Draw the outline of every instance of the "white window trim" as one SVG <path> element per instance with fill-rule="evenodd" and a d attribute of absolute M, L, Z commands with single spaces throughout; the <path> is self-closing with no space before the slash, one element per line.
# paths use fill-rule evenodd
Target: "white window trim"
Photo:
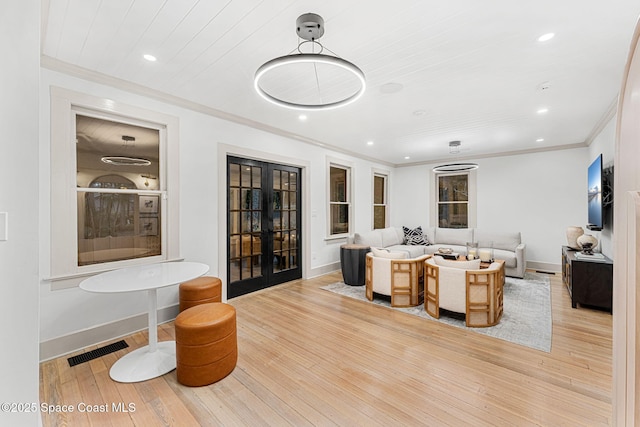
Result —
<path fill-rule="evenodd" d="M 438 208 L 438 193 L 439 195 L 438 180 L 438 176 L 455 175 L 460 175 L 464 174 L 468 175 L 468 192 L 468 228 L 477 228 L 477 170 L 473 170 L 466 172 L 444 172 L 442 173 L 434 172 L 430 174 L 430 179 L 431 181 L 429 187 L 433 189 L 430 198 L 430 226 L 435 227 L 439 227 Z"/>
<path fill-rule="evenodd" d="M 375 211 L 375 207 L 380 205 L 374 203 L 375 197 L 375 177 L 378 176 L 383 177 L 385 181 L 384 197 L 385 215 L 385 228 L 389 227 L 390 217 L 390 198 L 389 194 L 390 184 L 390 175 L 389 171 L 380 169 L 372 168 L 371 183 L 372 181 L 371 190 L 371 199 L 372 203 L 371 216 L 371 229 L 373 230 L 375 225 L 374 222 Z"/>
<path fill-rule="evenodd" d="M 327 172 L 326 184 L 327 206 L 326 210 L 327 214 L 326 229 L 326 235 L 325 240 L 334 240 L 347 238 L 351 233 L 353 225 L 354 211 L 354 207 L 352 198 L 353 194 L 353 176 L 354 172 L 353 165 L 349 162 L 339 159 L 327 157 L 326 174 Z M 349 206 L 348 223 L 348 228 L 346 233 L 334 234 L 330 234 L 331 226 L 331 195 L 330 168 L 333 167 L 339 168 L 347 170 L 346 196 L 347 200 L 346 204 Z"/>
<path fill-rule="evenodd" d="M 162 261 L 176 260 L 180 259 L 179 231 L 179 121 L 176 117 L 124 104 L 108 99 L 96 97 L 56 87 L 51 87 L 51 148 L 50 161 L 51 168 L 50 191 L 51 209 L 50 222 L 51 238 L 49 246 L 50 260 L 50 270 L 48 280 L 56 281 L 85 276 L 126 266 L 141 265 Z M 73 133 L 76 113 L 129 123 L 151 125 L 160 131 L 160 149 L 166 159 L 166 168 L 161 167 L 160 173 L 163 177 L 161 191 L 162 229 L 162 254 L 158 256 L 83 266 L 77 266 L 77 205 L 75 136 Z"/>

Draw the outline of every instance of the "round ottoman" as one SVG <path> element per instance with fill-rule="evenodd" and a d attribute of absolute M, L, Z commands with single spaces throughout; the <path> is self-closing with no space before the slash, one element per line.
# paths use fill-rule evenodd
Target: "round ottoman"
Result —
<path fill-rule="evenodd" d="M 236 311 L 234 307 L 225 303 L 206 303 L 189 308 L 177 315 L 175 322 L 176 350 L 176 369 L 178 383 L 189 386 L 202 386 L 211 384 L 225 377 L 232 372 L 236 365 L 237 359 L 237 353 Z"/>
<path fill-rule="evenodd" d="M 180 312 L 196 305 L 217 302 L 221 302 L 221 293 L 222 283 L 219 278 L 211 276 L 202 276 L 180 284 L 179 287 L 179 308 Z"/>

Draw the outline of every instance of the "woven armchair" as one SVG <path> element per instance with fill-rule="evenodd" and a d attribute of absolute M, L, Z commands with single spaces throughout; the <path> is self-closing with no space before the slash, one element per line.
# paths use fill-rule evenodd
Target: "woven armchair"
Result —
<path fill-rule="evenodd" d="M 439 318 L 441 309 L 465 314 L 466 326 L 471 327 L 484 327 L 496 325 L 500 320 L 503 313 L 503 288 L 505 280 L 505 272 L 504 261 L 493 262 L 486 268 L 480 268 L 478 259 L 477 267 L 467 268 L 467 261 L 441 261 L 438 256 L 425 261 L 425 280 L 426 284 L 425 311 L 434 318 Z"/>
<path fill-rule="evenodd" d="M 408 307 L 420 305 L 424 300 L 424 282 L 423 277 L 424 261 L 432 256 L 427 254 L 416 258 L 407 259 L 404 252 L 396 253 L 390 252 L 388 256 L 376 256 L 375 247 L 366 255 L 366 269 L 365 276 L 366 296 L 371 302 L 374 293 L 391 296 L 391 307 Z"/>

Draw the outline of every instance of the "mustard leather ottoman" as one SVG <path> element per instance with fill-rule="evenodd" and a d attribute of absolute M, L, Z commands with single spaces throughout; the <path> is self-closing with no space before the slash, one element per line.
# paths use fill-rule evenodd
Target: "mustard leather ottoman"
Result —
<path fill-rule="evenodd" d="M 224 303 L 206 303 L 189 308 L 177 315 L 175 322 L 176 348 L 176 370 L 178 383 L 189 386 L 202 386 L 211 384 L 222 379 L 231 373 L 236 366 L 238 353 L 237 346 L 236 313 L 234 306 Z"/>
<path fill-rule="evenodd" d="M 179 308 L 180 312 L 196 305 L 217 302 L 221 302 L 221 293 L 222 283 L 219 278 L 211 276 L 202 276 L 180 284 L 179 287 Z"/>

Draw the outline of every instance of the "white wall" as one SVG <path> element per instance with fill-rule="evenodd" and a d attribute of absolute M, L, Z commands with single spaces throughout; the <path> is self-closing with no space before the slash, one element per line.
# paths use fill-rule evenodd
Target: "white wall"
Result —
<path fill-rule="evenodd" d="M 587 148 L 571 149 L 473 160 L 480 165 L 477 171 L 477 227 L 490 230 L 520 231 L 527 246 L 526 258 L 532 267 L 556 271 L 560 269 L 561 246 L 566 244 L 566 228 L 571 225 L 586 224 L 587 211 L 586 206 L 587 185 L 586 180 Z M 436 164 L 398 168 L 395 172 L 395 183 L 392 191 L 394 204 L 392 219 L 394 225 L 427 226 L 431 223 L 428 202 L 431 190 L 435 190 L 431 169 Z"/>
<path fill-rule="evenodd" d="M 537 264 L 559 264 L 561 257 L 561 246 L 566 244 L 566 230 L 568 226 L 585 224 L 587 215 L 587 203 L 586 160 L 587 150 L 582 148 L 481 160 L 478 172 L 478 227 L 494 230 L 519 230 L 522 234 L 522 239 L 527 245 L 526 258 L 531 267 Z"/>
<path fill-rule="evenodd" d="M 210 266 L 210 274 L 225 278 L 226 271 L 224 247 L 226 191 L 223 179 L 226 166 L 225 153 L 229 152 L 304 166 L 306 179 L 302 189 L 306 202 L 303 213 L 306 230 L 304 242 L 304 274 L 308 277 L 337 269 L 339 260 L 339 245 L 345 241 L 326 239 L 327 213 L 326 178 L 327 158 L 336 159 L 351 166 L 353 171 L 354 191 L 353 231 L 371 229 L 371 200 L 372 168 L 389 170 L 385 165 L 374 163 L 220 119 L 188 109 L 46 69 L 42 69 L 40 86 L 42 174 L 41 179 L 42 192 L 41 197 L 43 224 L 41 250 L 44 255 L 40 264 L 41 286 L 40 329 L 43 357 L 47 358 L 88 345 L 77 336 L 100 341 L 114 336 L 103 337 L 97 330 L 120 320 L 134 317 L 143 320 L 147 309 L 146 296 L 142 293 L 103 295 L 86 293 L 76 287 L 79 279 L 70 280 L 61 285 L 48 280 L 50 251 L 55 249 L 50 241 L 49 206 L 49 93 L 51 85 L 178 117 L 180 121 L 180 225 L 181 254 L 186 260 L 204 262 Z M 172 287 L 158 292 L 158 307 L 163 308 L 177 305 L 177 287 Z M 133 320 L 110 327 L 111 333 L 127 334 Z"/>
<path fill-rule="evenodd" d="M 0 100 L 0 128 L 2 132 L 0 163 L 0 212 L 8 212 L 8 240 L 0 242 L 0 269 L 2 276 L 0 287 L 0 314 L 3 327 L 0 357 L 0 377 L 2 381 L 0 388 L 0 403 L 39 403 L 38 390 L 38 260 L 39 210 L 38 190 L 38 98 L 39 58 L 39 20 L 40 0 L 26 0 L 18 2 L 2 2 L 0 6 L 0 53 L 5 60 L 0 68 L 0 79 L 2 83 L 2 96 Z M 38 412 L 9 413 L 0 411 L 0 425 L 14 426 L 37 425 L 39 418 Z"/>
<path fill-rule="evenodd" d="M 391 201 L 391 220 L 390 224 L 396 226 L 406 226 L 412 228 L 419 226 L 426 227 L 430 225 L 429 210 L 429 203 L 432 185 L 430 176 L 432 167 L 421 165 L 422 166 L 401 167 L 394 170 L 394 181 L 390 191 Z"/>

